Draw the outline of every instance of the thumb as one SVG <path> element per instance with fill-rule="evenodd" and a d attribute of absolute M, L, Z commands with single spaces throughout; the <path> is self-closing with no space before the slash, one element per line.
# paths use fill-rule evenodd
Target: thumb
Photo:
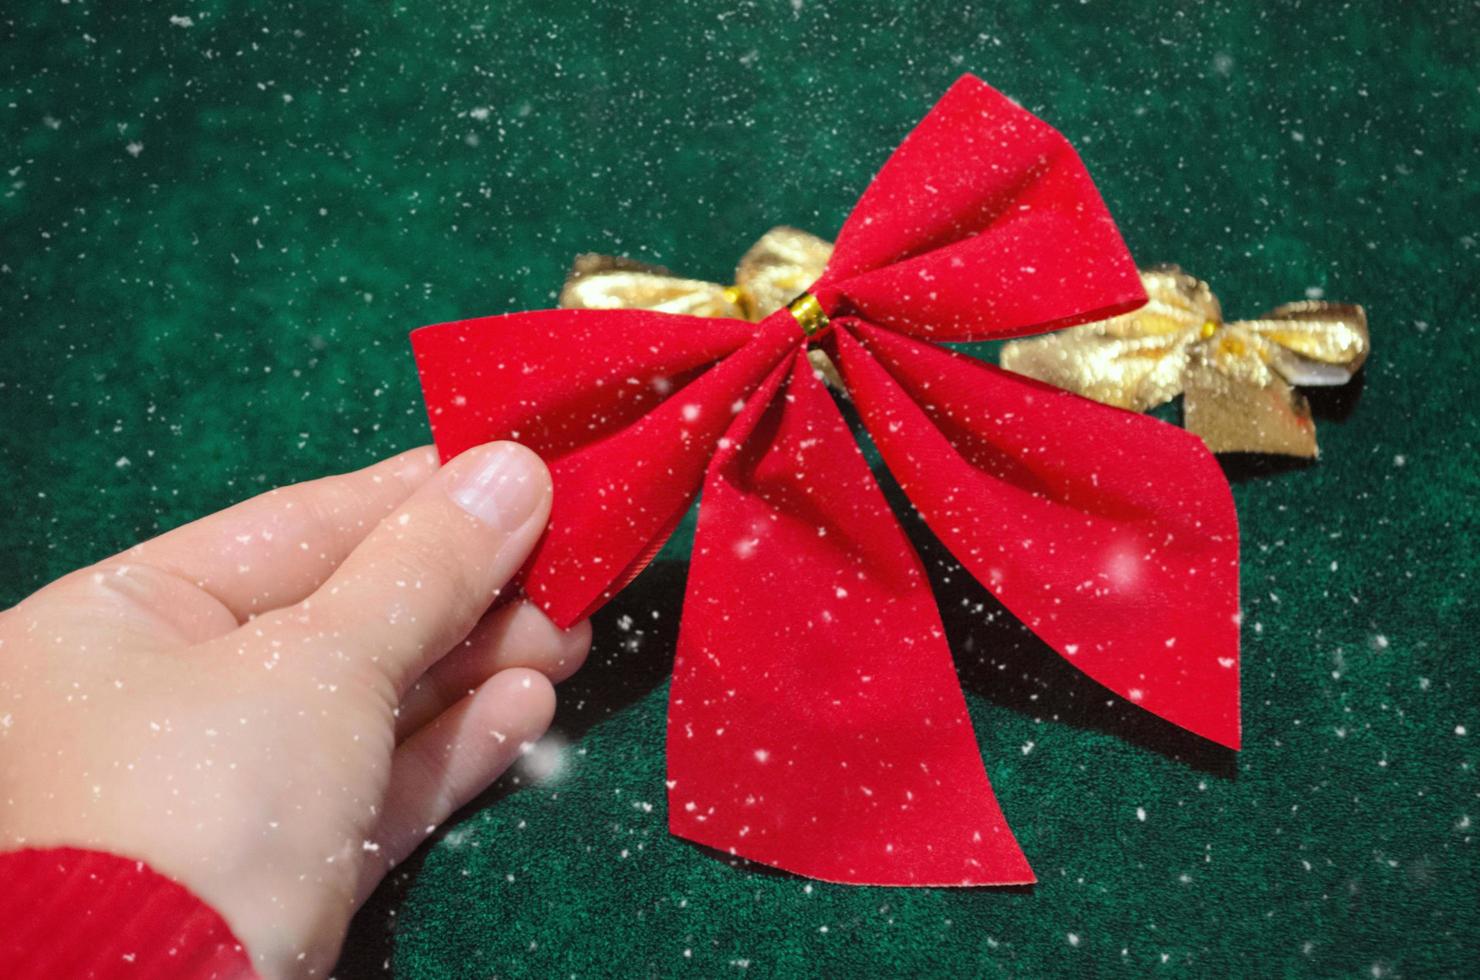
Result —
<path fill-rule="evenodd" d="M 532 451 L 511 442 L 496 442 L 469 450 L 450 462 L 371 532 L 326 582 L 306 600 L 286 611 L 287 629 L 308 635 L 300 637 L 350 666 L 378 668 L 390 683 L 397 700 L 422 672 L 470 631 L 529 555 L 549 519 L 552 491 L 549 472 Z"/>

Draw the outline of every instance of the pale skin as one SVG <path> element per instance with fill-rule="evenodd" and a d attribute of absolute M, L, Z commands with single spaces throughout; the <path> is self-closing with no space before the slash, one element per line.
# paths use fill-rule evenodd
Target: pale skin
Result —
<path fill-rule="evenodd" d="M 555 683 L 577 670 L 589 650 L 589 623 L 562 631 L 527 601 L 498 599 L 546 527 L 552 494 L 547 470 L 534 454 L 510 442 L 471 449 L 440 469 L 432 449 L 413 450 L 360 471 L 276 490 L 168 533 L 50 584 L 0 616 L 0 847 L 77 845 L 134 857 L 181 882 L 222 914 L 265 977 L 325 975 L 334 963 L 350 917 L 391 867 L 415 849 L 434 828 L 503 773 L 552 721 Z"/>

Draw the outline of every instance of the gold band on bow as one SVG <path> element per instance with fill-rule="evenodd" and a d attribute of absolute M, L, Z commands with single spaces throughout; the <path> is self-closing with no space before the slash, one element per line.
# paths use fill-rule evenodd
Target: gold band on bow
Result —
<path fill-rule="evenodd" d="M 1318 454 L 1314 425 L 1306 399 L 1293 387 L 1341 385 L 1359 371 L 1371 346 L 1364 310 L 1356 305 L 1306 301 L 1282 305 L 1256 320 L 1224 322 L 1219 302 L 1207 284 L 1171 265 L 1140 272 L 1150 302 L 1133 313 L 1004 345 L 1001 366 L 1111 405 L 1143 411 L 1183 394 L 1184 426 L 1201 437 L 1212 451 L 1274 453 L 1311 458 Z"/>
<path fill-rule="evenodd" d="M 817 299 L 807 291 L 788 304 L 787 309 L 796 320 L 804 335 L 809 338 L 815 336 L 827 327 L 830 321 Z"/>

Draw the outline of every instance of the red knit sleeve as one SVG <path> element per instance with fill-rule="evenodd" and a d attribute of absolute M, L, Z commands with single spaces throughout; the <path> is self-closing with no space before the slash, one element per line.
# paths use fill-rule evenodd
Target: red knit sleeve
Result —
<path fill-rule="evenodd" d="M 249 956 L 221 916 L 187 889 L 152 870 L 142 862 L 112 854 L 72 848 L 50 848 L 0 853 L 0 976 L 13 980 L 39 980 L 63 977 L 144 980 L 159 978 L 255 978 Z"/>

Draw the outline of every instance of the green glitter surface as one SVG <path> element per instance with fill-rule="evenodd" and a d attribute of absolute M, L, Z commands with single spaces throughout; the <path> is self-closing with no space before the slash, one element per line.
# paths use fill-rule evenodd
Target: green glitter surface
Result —
<path fill-rule="evenodd" d="M 621 252 L 721 280 L 756 235 L 782 221 L 831 236 L 882 159 L 957 74 L 970 69 L 1054 123 L 1078 146 L 1141 261 L 1175 261 L 1211 281 L 1233 317 L 1313 294 L 1367 305 L 1376 351 L 1356 385 L 1318 401 L 1319 464 L 1230 460 L 1244 537 L 1244 751 L 1234 757 L 1169 729 L 1085 681 L 1004 616 L 907 515 L 930 565 L 993 784 L 1041 882 L 1028 890 L 906 890 L 830 886 L 732 862 L 666 835 L 662 753 L 666 683 L 682 596 L 685 536 L 599 619 L 591 664 L 562 690 L 563 769 L 545 782 L 505 780 L 397 873 L 356 921 L 339 975 L 466 976 L 1026 974 L 1424 976 L 1473 972 L 1477 958 L 1477 608 L 1476 344 L 1480 14 L 1472 3 L 772 3 L 401 3 L 47 2 L 12 2 L 0 16 L 0 332 L 1 603 L 11 603 L 58 574 L 261 489 L 363 464 L 428 438 L 405 333 L 420 323 L 550 305 L 574 252 Z"/>

